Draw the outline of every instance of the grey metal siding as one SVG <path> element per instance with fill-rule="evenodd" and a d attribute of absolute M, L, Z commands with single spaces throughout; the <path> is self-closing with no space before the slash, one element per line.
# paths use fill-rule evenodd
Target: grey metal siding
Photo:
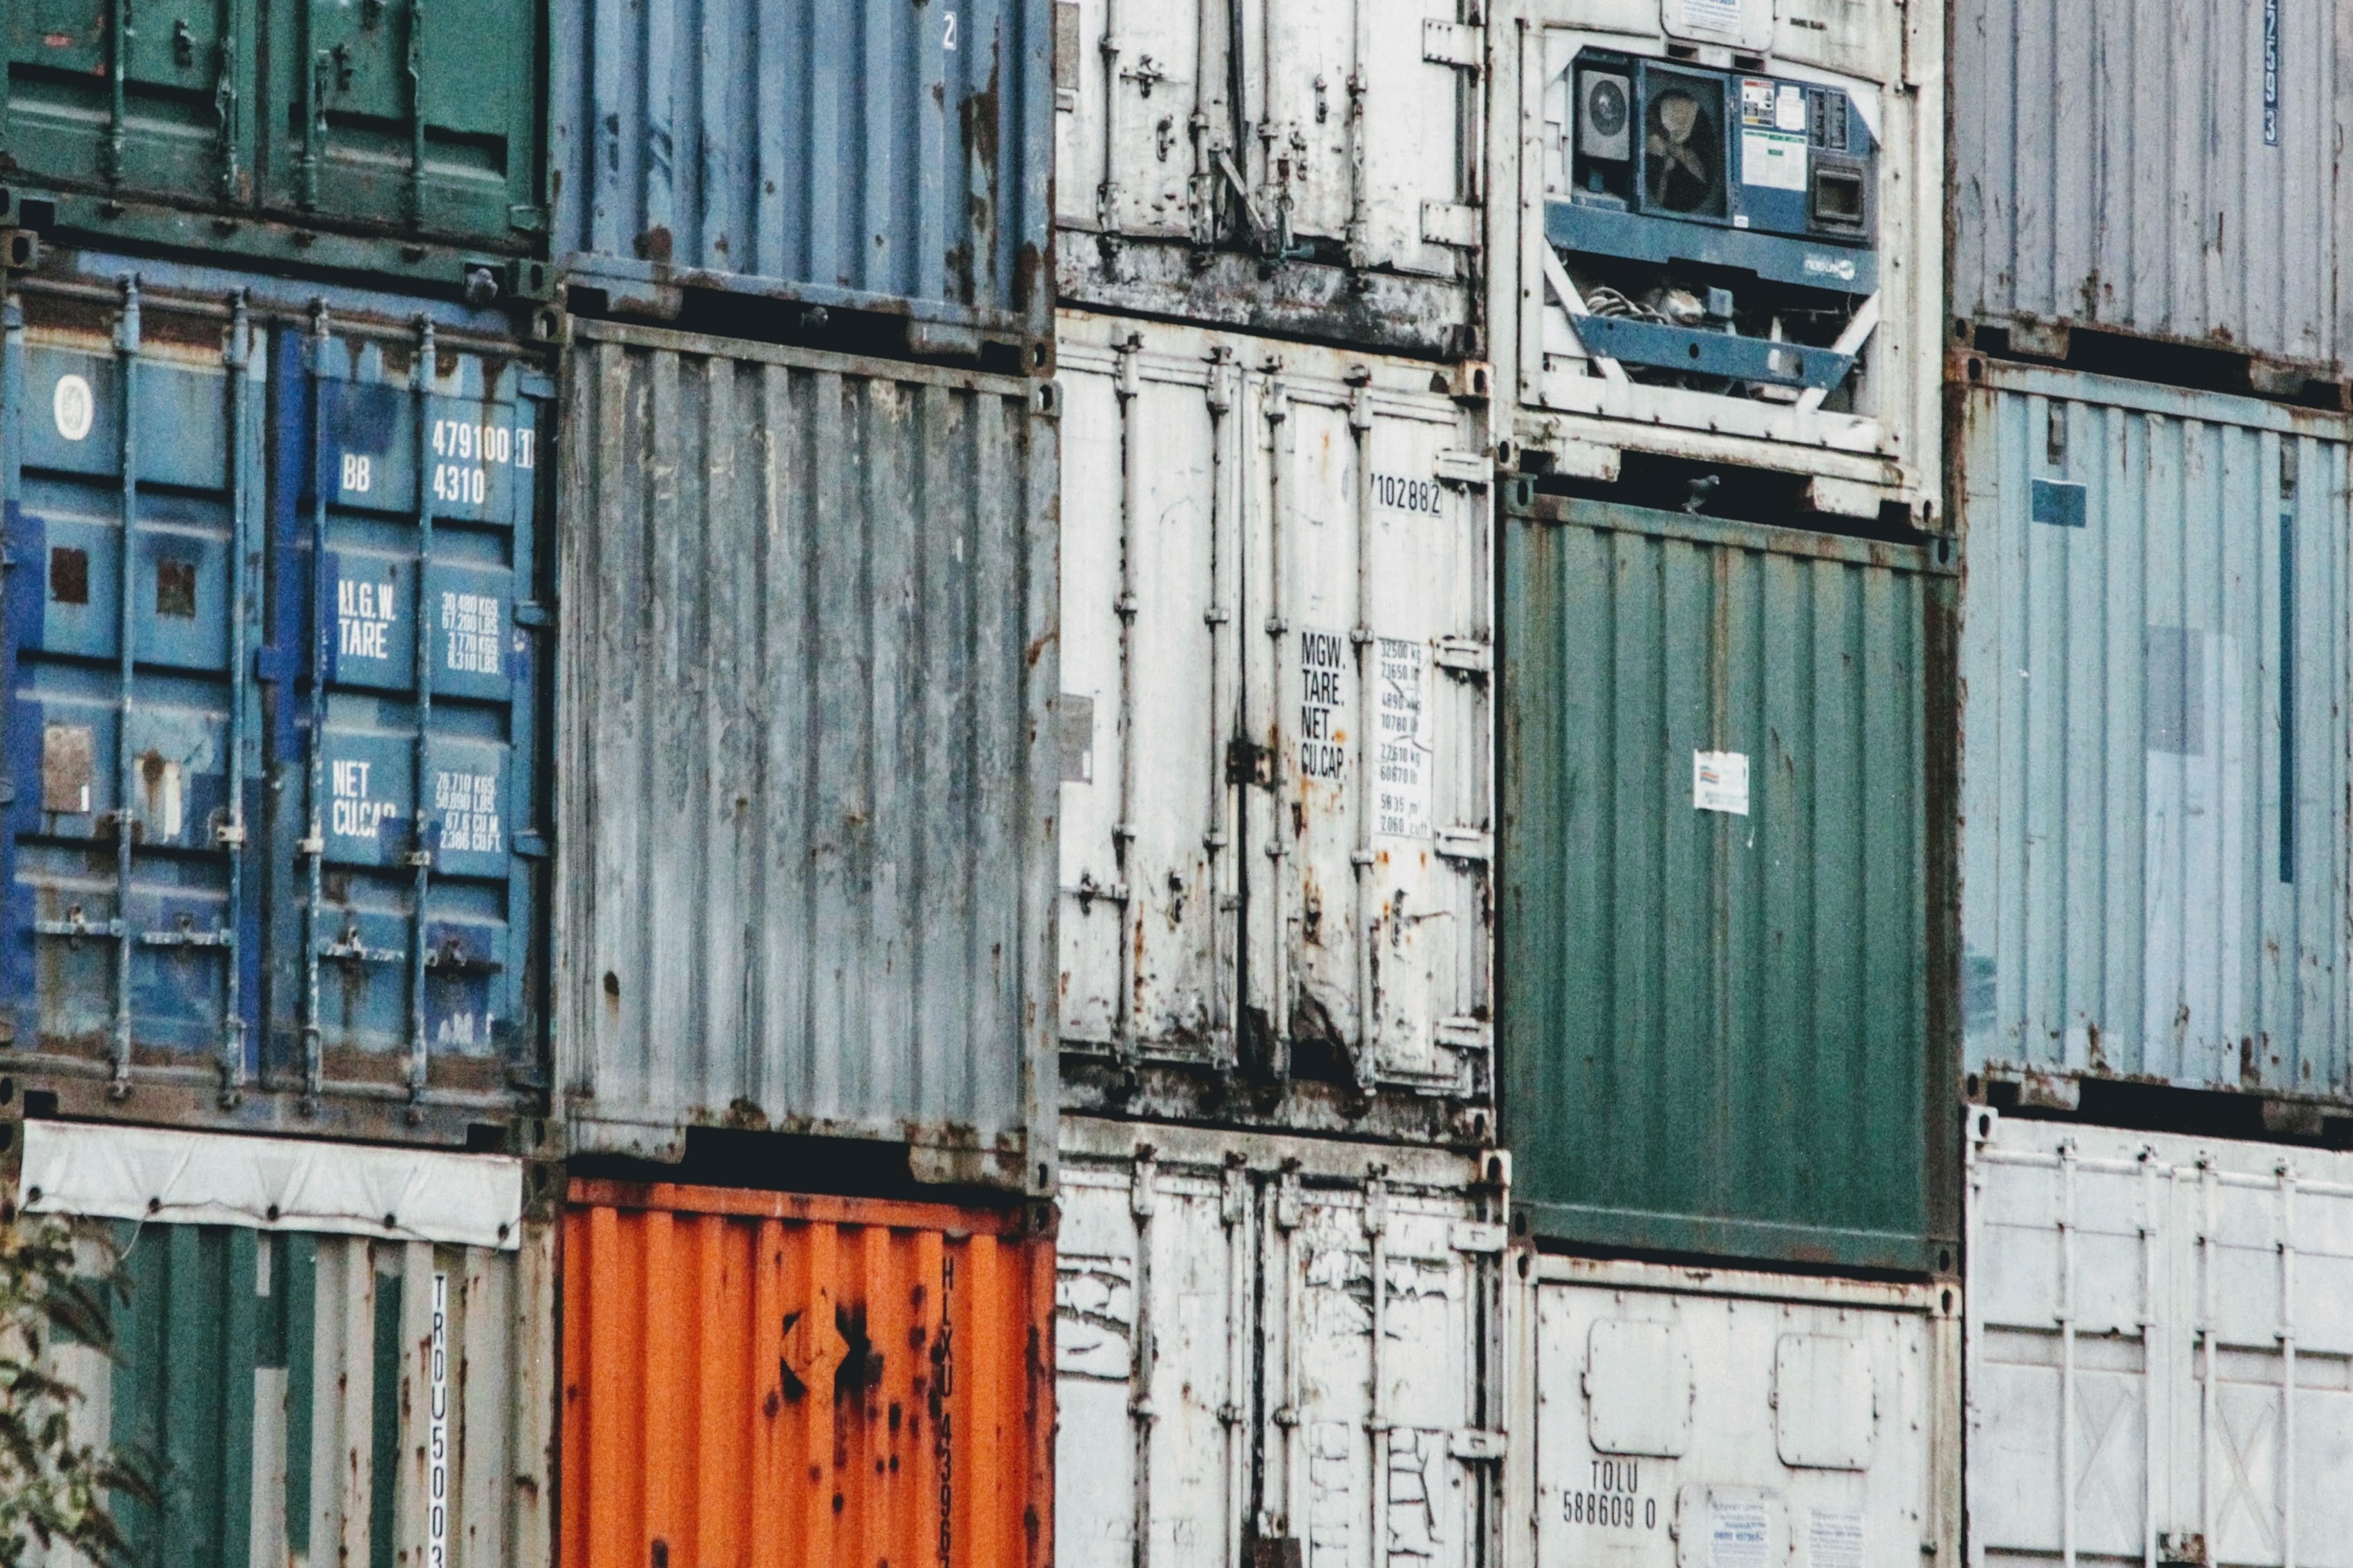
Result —
<path fill-rule="evenodd" d="M 577 438 L 562 466 L 559 778 L 558 1051 L 577 1148 L 671 1151 L 685 1126 L 723 1124 L 892 1138 L 971 1160 L 957 1169 L 971 1178 L 1019 1182 L 1025 1131 L 1051 1110 L 1055 758 L 1045 725 L 1058 674 L 1055 540 L 1058 447 L 1044 389 L 1023 381 L 584 322 L 565 372 L 564 418 Z"/>
<path fill-rule="evenodd" d="M 561 0 L 554 8 L 552 78 L 555 255 L 574 281 L 594 283 L 622 301 L 674 314 L 686 284 L 901 314 L 956 333 L 1042 339 L 1050 331 L 1051 10 L 1050 0 Z"/>
<path fill-rule="evenodd" d="M 2335 5 L 2212 5 L 2195 0 L 2137 0 L 2092 6 L 2063 0 L 1966 0 L 1955 9 L 1952 37 L 1953 300 L 1959 316 L 1998 322 L 2021 316 L 2254 351 L 2344 372 L 2348 304 L 2338 289 L 2346 219 L 2338 159 L 2347 117 L 2339 56 L 2353 31 L 2346 8 Z"/>
<path fill-rule="evenodd" d="M 2348 421 L 2258 403 L 1980 362 L 1961 406 L 1964 553 L 1963 1022 L 1969 1066 L 2000 1076 L 2131 1076 L 2185 1086 L 2353 1098 L 2347 1037 L 2346 903 Z"/>

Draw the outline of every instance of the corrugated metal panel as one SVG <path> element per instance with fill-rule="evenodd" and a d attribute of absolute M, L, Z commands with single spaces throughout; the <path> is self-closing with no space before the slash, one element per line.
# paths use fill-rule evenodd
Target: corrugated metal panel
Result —
<path fill-rule="evenodd" d="M 628 0 L 556 0 L 553 74 L 555 253 L 573 282 L 604 289 L 617 307 L 677 314 L 685 287 L 748 292 L 912 317 L 929 325 L 928 346 L 977 350 L 979 335 L 1040 342 L 1050 332 L 1051 19 L 1050 0 L 695 0 L 691 4 L 637 5 Z"/>
<path fill-rule="evenodd" d="M 1056 216 L 1065 236 L 1055 258 L 1064 299 L 1094 308 L 1139 311 L 1399 352 L 1475 353 L 1474 262 L 1484 239 L 1481 157 L 1486 29 L 1460 0 L 1202 0 L 1145 7 L 1108 0 L 1059 4 Z"/>
<path fill-rule="evenodd" d="M 1514 200 L 1493 244 L 1490 296 L 1498 380 L 1515 388 L 1523 442 L 1551 450 L 1559 471 L 1614 479 L 1624 450 L 1819 476 L 1821 509 L 1874 518 L 1883 500 L 1916 508 L 1937 501 L 1941 484 L 1941 355 L 1944 343 L 1945 98 L 1943 6 L 1929 5 L 1855 5 L 1843 0 L 1748 0 L 1700 6 L 1676 0 L 1509 0 L 1490 22 L 1498 34 L 1490 184 Z M 1830 395 L 1787 386 L 1723 395 L 1725 382 L 1603 362 L 1588 353 L 1566 297 L 1605 284 L 1642 297 L 1664 273 L 1562 257 L 1547 241 L 1546 198 L 1566 202 L 1574 182 L 1571 72 L 1579 51 L 1589 47 L 1666 63 L 1678 54 L 1709 69 L 1736 68 L 1842 89 L 1877 142 L 1877 184 L 1866 201 L 1881 275 L 1872 301 L 1831 291 L 1779 292 L 1747 267 L 1672 268 L 1676 288 L 1728 287 L 1741 313 L 1778 309 L 1773 336 L 1805 341 L 1826 321 L 1843 322 L 1833 343 L 1853 332 L 1854 374 Z M 1672 253 L 1698 259 L 1727 231 L 1700 223 Z M 1837 251 L 1799 264 L 1836 263 Z"/>
<path fill-rule="evenodd" d="M 471 269 L 485 268 L 502 291 L 522 280 L 480 255 L 541 256 L 545 243 L 543 0 L 447 7 L 406 0 L 358 7 L 242 0 L 132 29 L 127 15 L 101 5 L 63 5 L 24 16 L 6 42 L 5 142 L 12 183 L 0 198 L 6 223 L 100 237 L 100 243 L 155 243 L 206 256 L 230 254 L 436 282 L 454 291 Z"/>
<path fill-rule="evenodd" d="M 525 347 L 438 322 L 419 300 L 343 291 L 335 307 L 284 308 L 283 286 L 213 272 L 214 293 L 143 289 L 129 270 L 102 288 L 58 277 L 26 282 L 7 341 L 8 517 L 6 773 L 16 786 L 0 858 L 5 879 L 10 1065 L 53 1079 L 75 1112 L 461 1141 L 470 1121 L 502 1120 L 541 1078 L 535 635 L 539 441 L 551 385 Z"/>
<path fill-rule="evenodd" d="M 76 1439 L 137 1453 L 158 1487 L 157 1504 L 118 1494 L 114 1506 L 140 1568 L 242 1568 L 265 1562 L 449 1563 L 543 1568 L 553 1563 L 554 1232 L 550 1225 L 527 1224 L 504 1250 L 224 1225 L 85 1221 L 104 1230 L 83 1243 L 94 1271 L 119 1258 L 129 1299 L 115 1310 L 112 1353 L 70 1341 L 52 1346 L 54 1370 L 86 1396 L 72 1415 Z"/>
<path fill-rule="evenodd" d="M 2149 0 L 2088 7 L 2060 0 L 1965 0 L 1954 9 L 1953 223 L 1953 303 L 1962 317 L 2001 323 L 2017 317 L 2240 348 L 2315 363 L 2329 377 L 2345 375 L 2349 296 L 2340 286 L 2347 218 L 2339 164 L 2348 121 L 2342 60 L 2353 39 L 2353 20 L 2336 4 L 2215 6 L 2194 0 Z"/>
<path fill-rule="evenodd" d="M 2056 1561 L 2201 1562 L 2275 1568 L 2344 1562 L 2353 1531 L 2353 1497 L 2345 1485 L 2353 1417 L 2353 1156 L 2332 1152 L 2004 1119 L 1986 1110 L 1972 1115 L 1967 1337 L 1968 1522 L 1973 1554 L 1996 1568 Z"/>
<path fill-rule="evenodd" d="M 1960 1561 L 1960 1300 L 1951 1285 L 1899 1285 L 1539 1255 L 1514 1291 L 1514 1480 L 1528 1493 L 1529 1562 L 1704 1568 L 1736 1563 L 1839 1565 Z"/>
<path fill-rule="evenodd" d="M 675 1155 L 685 1127 L 724 1124 L 898 1139 L 965 1158 L 960 1178 L 1023 1184 L 1025 1133 L 1051 1150 L 1054 757 L 1047 730 L 1058 665 L 1055 569 L 1056 430 L 1046 389 L 1022 381 L 583 322 L 566 370 L 562 601 L 575 633 L 561 645 L 559 1047 L 575 1148 Z"/>
<path fill-rule="evenodd" d="M 1947 820 L 1953 578 L 1932 547 L 1883 543 L 1537 496 L 1521 480 L 1509 491 L 1503 587 L 1504 714 L 1502 1106 L 1505 1137 L 1517 1156 L 1515 1204 L 1542 1236 L 1603 1245 L 1915 1270 L 1948 1268 L 1955 1224 L 1943 977 L 1949 973 Z"/>
<path fill-rule="evenodd" d="M 2347 976 L 2348 497 L 2348 421 L 2256 403 L 1972 361 L 1977 382 L 1964 396 L 1962 521 L 1968 568 L 1961 661 L 1965 693 L 1962 811 L 1963 1022 L 1968 1064 L 2000 1077 L 2096 1075 L 2339 1099 L 2353 1096 Z"/>
<path fill-rule="evenodd" d="M 1457 401 L 1427 365 L 1231 335 L 1065 313 L 1060 338 L 1065 410 L 1063 724 L 1060 1030 L 1065 1048 L 1130 1066 L 1149 1061 L 1323 1082 L 1482 1106 L 1488 1101 L 1491 805 L 1489 469 L 1482 409 Z M 1283 1112 L 1375 1131 L 1377 1107 L 1338 1116 L 1301 1102 Z M 1483 1119 L 1437 1133 L 1483 1139 Z"/>
<path fill-rule="evenodd" d="M 1057 1557 L 1064 1568 L 1221 1568 L 1239 1562 L 1290 1562 L 1310 1568 L 1379 1568 L 1403 1560 L 1438 1568 L 1476 1568 L 1494 1561 L 1492 1533 L 1501 1526 L 1495 1379 L 1502 1240 L 1499 1197 L 1472 1159 L 1373 1146 L 1071 1120 L 1066 1121 L 1055 1351 L 1060 1411 Z"/>
<path fill-rule="evenodd" d="M 1047 1363 L 1055 1245 L 1017 1212 L 677 1186 L 578 1181 L 565 1223 L 563 1560 L 568 1568 L 734 1563 L 937 1563 L 940 1568 L 1044 1568 L 1053 1561 L 1053 1394 Z"/>

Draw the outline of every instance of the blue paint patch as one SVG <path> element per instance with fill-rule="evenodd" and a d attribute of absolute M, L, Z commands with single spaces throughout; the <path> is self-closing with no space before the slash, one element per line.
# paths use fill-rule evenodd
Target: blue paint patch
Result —
<path fill-rule="evenodd" d="M 2038 479 L 2031 482 L 2031 519 L 2036 523 L 2079 529 L 2087 526 L 2087 494 L 2085 485 L 2074 482 Z"/>

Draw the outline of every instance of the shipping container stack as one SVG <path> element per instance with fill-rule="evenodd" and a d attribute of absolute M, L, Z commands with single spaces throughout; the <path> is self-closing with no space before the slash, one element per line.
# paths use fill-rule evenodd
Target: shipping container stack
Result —
<path fill-rule="evenodd" d="M 487 1562 L 544 1562 L 552 1537 L 555 1233 L 543 1170 L 548 879 L 544 763 L 552 544 L 546 460 L 557 436 L 543 178 L 543 18 L 518 5 L 489 27 L 416 8 L 264 6 L 131 23 L 124 7 L 56 12 L 8 38 L 0 432 L 6 532 L 0 565 L 0 1105 L 8 1207 L 77 1226 L 90 1269 L 121 1268 L 111 1352 L 86 1340 L 52 1347 L 80 1392 L 74 1437 L 145 1457 L 154 1494 L 117 1494 L 133 1563 L 428 1560 L 462 1549 Z"/>
<path fill-rule="evenodd" d="M 1486 27 L 1459 0 L 1186 0 L 1162 8 L 1087 0 L 1056 5 L 1057 347 L 1062 434 L 1058 1032 L 1062 1079 L 1056 1558 L 1067 1568 L 1379 1567 L 1405 1555 L 1444 1568 L 1496 1564 L 1501 1552 L 1502 1204 L 1508 1165 L 1494 1147 L 1492 392 L 1482 321 Z"/>
<path fill-rule="evenodd" d="M 2337 5 L 2068 7 L 2028 0 L 1971 0 L 1956 10 L 1951 256 L 1950 486 L 1968 570 L 1962 610 L 1958 1001 L 1967 1114 L 1968 1498 L 1972 1562 L 2081 1559 L 2286 1565 L 2340 1554 L 2347 1531 L 2347 1363 L 2353 1345 L 2353 1058 L 2348 1037 L 2348 309 L 2335 280 L 2344 258 L 2345 13 Z"/>
<path fill-rule="evenodd" d="M 1488 326 L 1498 392 L 1498 1058 L 1500 1133 L 1512 1159 L 1507 1494 L 1518 1563 L 1887 1563 L 1960 1561 L 1960 1143 L 1950 990 L 1939 964 L 1953 950 L 1954 665 L 1958 565 L 1940 464 L 1944 87 L 1941 8 L 1733 0 L 1507 0 L 1490 12 Z"/>

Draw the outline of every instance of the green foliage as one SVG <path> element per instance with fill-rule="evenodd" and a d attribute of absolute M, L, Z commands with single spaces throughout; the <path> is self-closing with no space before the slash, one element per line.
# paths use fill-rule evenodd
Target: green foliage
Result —
<path fill-rule="evenodd" d="M 58 1546 L 72 1547 L 94 1563 L 117 1563 L 126 1558 L 127 1543 L 109 1508 L 110 1491 L 152 1500 L 155 1490 L 137 1466 L 106 1447 L 77 1440 L 70 1415 L 85 1394 L 59 1379 L 47 1353 L 61 1338 L 111 1351 L 111 1304 L 125 1295 L 109 1247 L 103 1276 L 92 1279 L 71 1228 L 62 1222 L 20 1216 L 0 1226 L 0 1568 L 18 1568 Z"/>

